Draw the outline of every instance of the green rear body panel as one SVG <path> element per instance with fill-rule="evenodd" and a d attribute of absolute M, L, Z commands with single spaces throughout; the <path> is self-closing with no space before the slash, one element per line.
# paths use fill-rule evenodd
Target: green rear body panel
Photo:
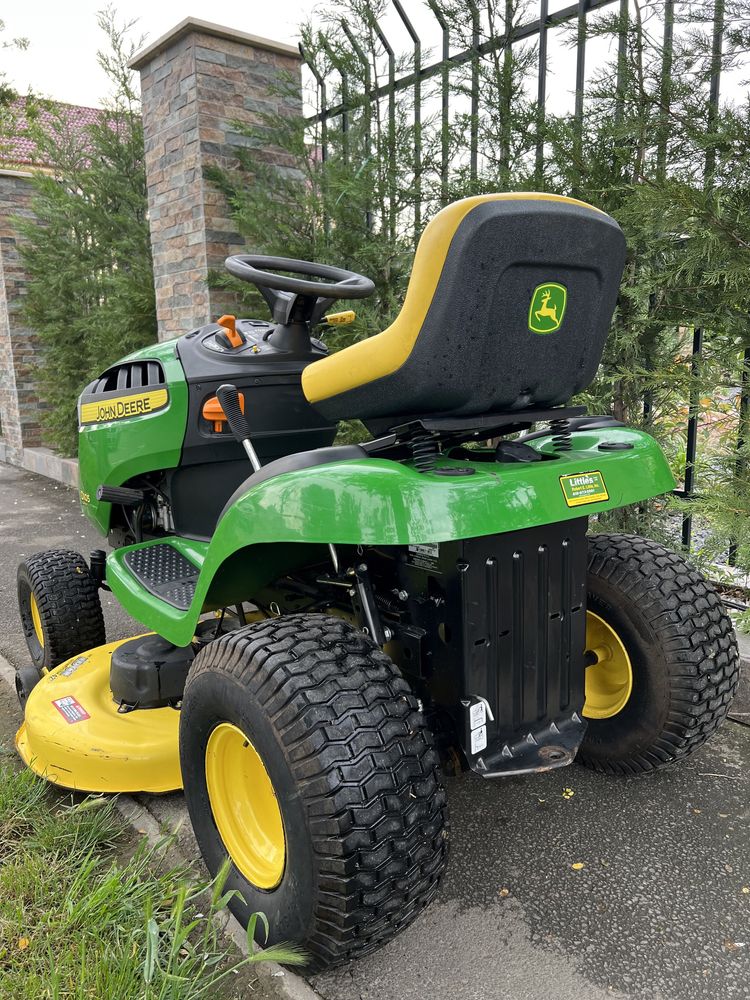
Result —
<path fill-rule="evenodd" d="M 170 539 L 201 571 L 191 607 L 183 613 L 143 590 L 131 576 L 121 558 L 129 549 L 121 549 L 109 556 L 106 579 L 127 612 L 177 645 L 189 644 L 201 613 L 253 597 L 253 592 L 297 565 L 308 564 L 325 552 L 325 544 L 400 545 L 436 542 L 515 531 L 626 506 L 672 490 L 675 482 L 660 448 L 651 435 L 631 429 L 615 427 L 573 434 L 572 449 L 547 461 L 525 464 L 474 461 L 474 475 L 452 477 L 419 472 L 409 464 L 374 458 L 340 462 L 287 473 L 252 486 L 226 511 L 209 543 Z M 550 438 L 530 442 L 537 450 L 555 456 Z M 629 450 L 598 450 L 601 442 L 630 444 Z M 443 458 L 440 466 L 459 464 Z"/>
<path fill-rule="evenodd" d="M 150 471 L 173 468 L 179 464 L 187 419 L 188 389 L 182 366 L 176 354 L 176 340 L 147 347 L 122 359 L 121 363 L 138 360 L 158 360 L 163 366 L 169 397 L 167 406 L 157 412 L 122 419 L 79 426 L 79 450 L 80 494 L 82 509 L 105 536 L 110 525 L 111 505 L 96 500 L 96 490 L 100 485 L 121 486 L 135 476 Z"/>

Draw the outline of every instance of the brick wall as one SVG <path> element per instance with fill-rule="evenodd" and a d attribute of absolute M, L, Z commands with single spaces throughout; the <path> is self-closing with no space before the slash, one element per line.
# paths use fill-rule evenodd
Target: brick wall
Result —
<path fill-rule="evenodd" d="M 234 166 L 237 147 L 249 141 L 233 129 L 231 122 L 260 123 L 259 111 L 270 110 L 301 114 L 301 99 L 276 96 L 272 88 L 290 73 L 298 84 L 300 73 L 300 56 L 292 47 L 189 18 L 137 56 L 132 67 L 140 69 L 150 216 L 160 340 L 177 336 L 236 308 L 230 293 L 208 287 L 209 270 L 222 268 L 225 256 L 242 248 L 242 240 L 234 228 L 222 195 L 204 179 L 203 172 L 207 163 Z M 257 155 L 284 168 L 290 163 L 283 153 L 267 147 L 257 150 Z"/>
<path fill-rule="evenodd" d="M 31 206 L 32 187 L 30 177 L 22 172 L 0 170 L 0 421 L 0 439 L 7 460 L 20 462 L 22 449 L 41 445 L 41 433 L 38 418 L 40 403 L 35 384 L 35 379 L 38 363 L 38 338 L 24 323 L 22 315 L 26 278 L 18 247 L 19 238 L 13 217 L 32 217 Z"/>

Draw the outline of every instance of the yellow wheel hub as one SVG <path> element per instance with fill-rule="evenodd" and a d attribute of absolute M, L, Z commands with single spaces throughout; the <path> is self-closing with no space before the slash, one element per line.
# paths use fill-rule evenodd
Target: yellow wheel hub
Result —
<path fill-rule="evenodd" d="M 271 780 L 261 758 L 252 744 L 240 729 L 229 723 L 221 723 L 211 733 L 206 750 L 206 778 L 210 804 L 219 833 L 233 863 L 244 877 L 257 888 L 268 890 L 275 888 L 283 876 L 286 859 L 286 846 L 281 812 Z"/>
<path fill-rule="evenodd" d="M 40 613 L 35 595 L 34 596 L 33 591 L 30 595 L 30 608 L 33 626 L 35 634 L 41 648 L 44 649 L 44 635 L 42 626 Z"/>
<path fill-rule="evenodd" d="M 596 656 L 596 661 L 585 669 L 585 700 L 583 715 L 590 719 L 605 719 L 613 717 L 625 707 L 631 695 L 633 682 L 632 665 L 624 643 L 614 629 L 598 615 L 588 610 L 586 625 L 586 650 Z"/>

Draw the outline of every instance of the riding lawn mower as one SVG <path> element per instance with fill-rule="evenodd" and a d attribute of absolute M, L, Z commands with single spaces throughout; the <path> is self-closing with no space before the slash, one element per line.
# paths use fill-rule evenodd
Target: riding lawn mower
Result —
<path fill-rule="evenodd" d="M 254 254 L 229 257 L 228 271 L 258 287 L 271 311 L 271 320 L 228 317 L 126 357 L 86 386 L 79 401 L 81 504 L 112 548 L 85 557 L 63 549 L 41 552 L 21 563 L 18 575 L 19 610 L 32 661 L 16 675 L 24 712 L 16 748 L 32 770 L 62 787 L 89 792 L 184 792 L 195 836 L 212 874 L 229 858 L 233 912 L 245 925 L 256 910 L 268 916 L 272 941 L 296 941 L 319 969 L 368 953 L 406 927 L 435 896 L 447 862 L 449 842 L 444 773 L 465 770 L 487 779 L 541 772 L 578 762 L 611 775 L 637 775 L 670 765 L 697 749 L 724 720 L 738 680 L 738 652 L 731 624 L 714 588 L 677 554 L 636 535 L 588 533 L 589 518 L 667 493 L 675 482 L 653 437 L 570 403 L 595 377 L 616 303 L 625 257 L 624 235 L 610 216 L 573 198 L 516 192 L 472 197 L 444 207 L 423 231 L 401 313 L 387 330 L 331 355 L 315 332 L 347 316 L 328 313 L 334 301 L 364 298 L 375 290 L 369 278 L 336 267 Z M 108 589 L 144 630 L 138 637 L 107 643 L 99 593 Z M 340 420 L 361 420 L 371 437 L 358 444 L 334 444 Z"/>

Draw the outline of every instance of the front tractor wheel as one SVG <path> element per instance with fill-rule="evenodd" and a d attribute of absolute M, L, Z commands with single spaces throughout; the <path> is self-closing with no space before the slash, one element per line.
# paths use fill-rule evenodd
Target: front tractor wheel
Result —
<path fill-rule="evenodd" d="M 34 554 L 19 564 L 17 576 L 17 590 L 19 610 L 24 634 L 34 667 L 40 675 L 80 652 L 104 644 L 106 640 L 103 615 L 97 584 L 83 556 L 73 551 L 54 549 Z"/>
<path fill-rule="evenodd" d="M 376 949 L 409 924 L 434 897 L 447 860 L 447 806 L 431 734 L 408 686 L 391 660 L 365 635 L 338 618 L 313 614 L 287 616 L 248 625 L 207 645 L 195 658 L 186 684 L 180 721 L 180 757 L 187 804 L 197 840 L 209 870 L 215 875 L 228 855 L 232 863 L 227 887 L 239 891 L 228 905 L 245 926 L 255 911 L 266 913 L 270 926 L 269 943 L 292 940 L 308 954 L 312 970 L 334 965 Z"/>
<path fill-rule="evenodd" d="M 635 536 L 601 534 L 589 538 L 586 693 L 584 713 L 589 727 L 576 759 L 595 770 L 624 774 L 645 773 L 683 758 L 702 745 L 725 719 L 739 679 L 739 656 L 733 628 L 715 588 L 681 558 L 655 542 Z"/>

